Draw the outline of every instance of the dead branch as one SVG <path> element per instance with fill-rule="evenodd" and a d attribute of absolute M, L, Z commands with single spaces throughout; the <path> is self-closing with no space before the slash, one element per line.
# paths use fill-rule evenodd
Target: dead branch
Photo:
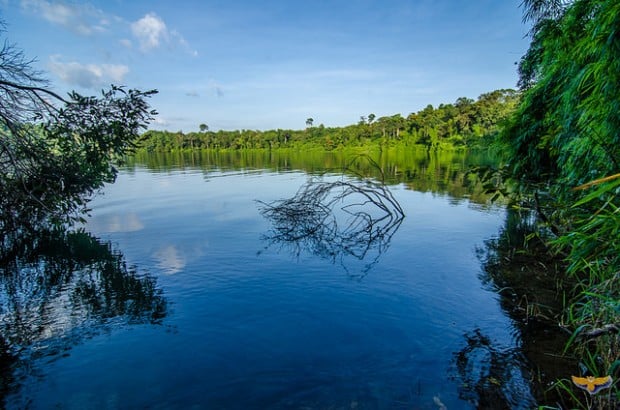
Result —
<path fill-rule="evenodd" d="M 261 214 L 272 222 L 272 230 L 263 237 L 271 244 L 287 246 L 297 257 L 303 249 L 335 262 L 337 258 L 349 256 L 363 261 L 373 249 L 377 255 L 374 259 L 369 261 L 361 276 L 365 275 L 387 248 L 404 217 L 403 209 L 386 186 L 368 179 L 340 180 L 330 182 L 319 179 L 311 179 L 301 187 L 292 198 L 266 203 L 259 201 Z"/>

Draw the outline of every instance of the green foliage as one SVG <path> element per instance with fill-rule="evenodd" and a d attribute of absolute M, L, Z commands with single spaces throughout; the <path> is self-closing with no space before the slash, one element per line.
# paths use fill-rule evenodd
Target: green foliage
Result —
<path fill-rule="evenodd" d="M 0 51 L 0 230 L 4 241 L 8 240 L 4 235 L 43 225 L 57 225 L 78 219 L 81 212 L 85 211 L 89 196 L 106 182 L 113 182 L 116 175 L 114 164 L 135 147 L 135 140 L 156 113 L 149 109 L 146 99 L 157 92 L 132 90 L 114 86 L 102 92 L 101 97 L 86 97 L 74 92 L 64 98 L 49 90 L 41 75 L 31 68 L 31 60 L 27 60 L 20 49 L 5 41 Z"/>
<path fill-rule="evenodd" d="M 524 181 L 535 182 L 554 180 L 561 184 L 555 192 L 562 195 L 569 193 L 565 187 L 577 186 L 590 180 L 617 172 L 620 167 L 620 119 L 617 114 L 620 109 L 620 39 L 618 32 L 620 21 L 620 5 L 617 1 L 582 0 L 575 2 L 556 19 L 545 19 L 537 23 L 530 48 L 520 63 L 521 86 L 524 90 L 523 99 L 503 137 L 503 141 L 508 149 L 509 165 L 514 175 L 525 175 Z"/>
<path fill-rule="evenodd" d="M 581 358 L 590 373 L 602 375 L 609 371 L 620 353 L 620 339 L 608 329 L 616 329 L 620 319 L 620 178 L 620 40 L 620 2 L 613 0 L 525 0 L 525 20 L 533 21 L 532 42 L 519 67 L 522 100 L 498 140 L 506 156 L 506 172 L 519 186 L 516 192 L 529 194 L 535 201 L 535 207 L 542 218 L 557 235 L 548 242 L 557 253 L 565 257 L 567 274 L 577 283 L 573 290 L 564 315 L 566 326 L 575 329 L 569 345 L 570 351 Z M 586 407 L 613 408 L 619 404 L 611 392 L 607 398 L 597 396 Z"/>
<path fill-rule="evenodd" d="M 149 110 L 146 99 L 156 91 L 141 92 L 113 86 L 109 91 L 103 91 L 100 98 L 83 96 L 72 92 L 62 108 L 50 108 L 45 112 L 37 111 L 31 122 L 13 123 L 2 120 L 0 134 L 0 206 L 2 210 L 1 231 L 8 231 L 42 222 L 61 223 L 76 219 L 86 208 L 89 196 L 107 182 L 113 182 L 116 176 L 116 170 L 113 164 L 118 163 L 125 154 L 134 148 L 139 131 L 145 127 L 154 112 Z M 33 121 L 44 116 L 44 121 Z"/>
<path fill-rule="evenodd" d="M 548 2 L 546 12 L 542 1 L 527 1 L 530 8 L 525 12 L 528 19 L 537 16 L 530 48 L 520 63 L 521 85 L 523 89 L 522 101 L 500 138 L 504 151 L 507 155 L 507 169 L 511 177 L 520 183 L 521 188 L 547 192 L 545 204 L 538 204 L 539 210 L 546 206 L 552 210 L 544 217 L 555 225 L 560 238 L 554 243 L 568 253 L 570 274 L 589 276 L 591 267 L 607 272 L 606 277 L 620 269 L 620 242 L 616 241 L 619 223 L 617 190 L 618 182 L 609 182 L 593 191 L 571 189 L 590 181 L 618 173 L 620 169 L 620 120 L 617 114 L 620 108 L 620 5 L 617 1 L 579 0 L 559 8 L 558 2 Z"/>
<path fill-rule="evenodd" d="M 192 132 L 146 131 L 142 137 L 141 146 L 148 151 L 159 151 L 209 149 L 268 149 L 291 148 L 301 149 L 314 148 L 325 150 L 356 147 L 375 148 L 396 146 L 407 147 L 422 145 L 430 149 L 486 146 L 499 131 L 501 125 L 514 109 L 518 100 L 518 94 L 513 90 L 497 90 L 492 92 L 483 94 L 476 101 L 461 97 L 453 104 L 442 104 L 435 108 L 431 105 L 416 113 L 411 114 L 405 118 L 399 114 L 377 118 L 375 114 L 363 115 L 358 123 L 342 127 L 326 127 L 322 124 L 314 126 L 314 120 L 310 117 L 306 122 L 307 128 L 303 130 L 284 130 L 280 129 L 264 131 L 251 130 L 219 131 L 215 132 L 201 126 L 201 133 Z"/>

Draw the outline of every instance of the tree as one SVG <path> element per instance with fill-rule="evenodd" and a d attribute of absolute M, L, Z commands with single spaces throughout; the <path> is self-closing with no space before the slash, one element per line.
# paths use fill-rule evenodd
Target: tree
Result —
<path fill-rule="evenodd" d="M 530 48 L 519 64 L 520 83 L 523 93 L 522 100 L 505 133 L 503 141 L 509 152 L 511 174 L 525 176 L 519 179 L 541 184 L 557 177 L 562 186 L 574 187 L 594 179 L 620 172 L 620 120 L 617 114 L 620 106 L 620 40 L 616 35 L 620 5 L 617 1 L 579 0 L 558 12 L 556 1 L 548 1 L 554 11 L 545 12 L 539 2 L 527 1 L 537 6 L 531 11 L 526 9 L 526 15 L 559 15 L 556 19 L 548 18 L 537 21 Z M 559 194 L 571 194 L 569 189 Z"/>
<path fill-rule="evenodd" d="M 313 126 L 313 122 L 314 122 L 313 118 L 309 118 L 306 120 L 306 124 L 308 127 L 312 127 Z"/>
<path fill-rule="evenodd" d="M 535 26 L 533 31 L 536 31 L 538 23 L 547 20 L 556 20 L 560 18 L 568 5 L 573 2 L 570 0 L 523 0 L 522 5 L 524 9 L 523 18 L 524 22 L 528 21 L 533 22 Z"/>
<path fill-rule="evenodd" d="M 205 133 L 204 132 L 208 131 L 209 128 L 207 124 L 202 123 L 202 124 L 199 125 L 200 132 L 201 132 Z"/>
<path fill-rule="evenodd" d="M 4 233 L 34 227 L 40 223 L 56 225 L 77 220 L 82 212 L 86 211 L 89 197 L 106 182 L 114 182 L 117 172 L 115 165 L 121 162 L 124 155 L 135 148 L 139 131 L 145 128 L 157 112 L 150 110 L 146 99 L 158 91 L 153 90 L 144 92 L 115 86 L 103 91 L 100 97 L 87 97 L 71 91 L 65 99 L 51 90 L 41 74 L 31 68 L 31 63 L 15 45 L 5 42 L 0 52 L 0 231 Z"/>

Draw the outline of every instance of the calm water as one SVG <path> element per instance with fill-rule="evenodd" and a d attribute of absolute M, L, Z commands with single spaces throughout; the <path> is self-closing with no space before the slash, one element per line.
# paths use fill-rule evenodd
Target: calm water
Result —
<path fill-rule="evenodd" d="M 24 257 L 16 264 L 21 276 L 4 277 L 2 285 L 3 330 L 6 334 L 2 392 L 7 408 L 156 408 L 439 409 L 473 408 L 494 402 L 497 407 L 528 408 L 534 403 L 516 326 L 500 305 L 499 296 L 480 280 L 484 273 L 479 250 L 501 230 L 507 216 L 503 207 L 486 205 L 474 188 L 462 188 L 466 159 L 453 158 L 412 169 L 389 171 L 402 179 L 390 183 L 384 193 L 404 211 L 382 220 L 386 212 L 352 194 L 339 198 L 319 229 L 307 229 L 317 214 L 306 208 L 301 226 L 297 215 L 279 214 L 285 223 L 264 212 L 266 204 L 295 197 L 300 188 L 325 187 L 332 189 L 330 198 L 342 194 L 346 187 L 375 190 L 381 187 L 334 171 L 321 176 L 300 166 L 227 166 L 195 157 L 193 165 L 169 159 L 165 167 L 139 160 L 121 172 L 117 181 L 92 202 L 93 210 L 83 233 L 52 240 L 41 258 Z"/>

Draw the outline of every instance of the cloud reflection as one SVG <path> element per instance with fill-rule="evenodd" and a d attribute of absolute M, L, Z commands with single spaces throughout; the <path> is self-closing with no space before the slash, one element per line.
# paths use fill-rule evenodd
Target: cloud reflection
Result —
<path fill-rule="evenodd" d="M 167 274 L 172 275 L 177 273 L 184 269 L 187 263 L 187 257 L 179 251 L 176 246 L 172 245 L 168 245 L 157 250 L 152 256 L 157 260 L 157 266 Z"/>
<path fill-rule="evenodd" d="M 144 229 L 144 225 L 137 213 L 133 212 L 123 214 L 112 214 L 94 217 L 90 219 L 88 225 L 93 231 L 100 232 L 114 233 L 119 232 L 136 232 Z"/>

